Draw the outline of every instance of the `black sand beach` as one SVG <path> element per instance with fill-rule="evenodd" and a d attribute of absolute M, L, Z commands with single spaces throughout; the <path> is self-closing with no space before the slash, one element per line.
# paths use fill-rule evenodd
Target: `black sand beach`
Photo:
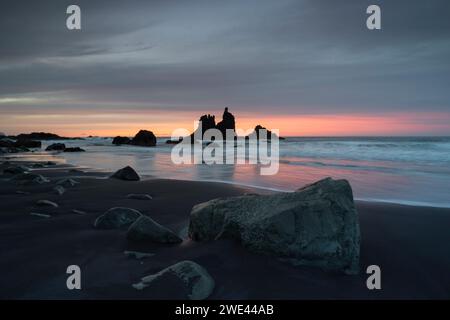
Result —
<path fill-rule="evenodd" d="M 2 178 L 0 182 L 0 299 L 181 299 L 182 294 L 177 286 L 162 286 L 159 290 L 139 291 L 132 287 L 141 277 L 155 273 L 168 266 L 183 260 L 192 260 L 206 268 L 217 283 L 210 299 L 446 299 L 450 296 L 450 232 L 450 209 L 429 208 L 364 202 L 357 202 L 361 232 L 361 274 L 356 276 L 333 274 L 314 268 L 292 266 L 270 257 L 250 253 L 235 242 L 224 240 L 207 243 L 197 243 L 186 238 L 191 206 L 210 199 L 260 191 L 226 184 L 154 179 L 135 182 L 94 178 L 108 176 L 104 173 L 87 173 L 71 172 L 67 166 L 56 170 L 44 168 L 33 171 L 51 179 L 51 183 L 35 186 L 19 186 Z M 96 217 L 113 207 L 127 207 L 136 209 L 179 234 L 185 240 L 179 245 L 137 244 L 126 240 L 125 231 L 94 229 L 93 224 Z M 366 286 L 366 266 L 378 264 L 382 271 L 382 290 L 369 291 Z M 82 272 L 82 290 L 67 290 L 66 285 L 66 267 L 73 264 L 80 265 Z M 55 181 L 62 177 L 72 177 L 80 183 L 59 196 L 52 191 Z M 154 253 L 151 257 L 139 260 L 125 255 L 126 250 Z M 127 199 L 126 195 L 132 193 L 149 193 L 154 199 L 147 201 Z M 36 200 L 56 201 L 58 208 L 36 207 Z M 52 215 L 48 218 L 30 215 L 32 212 Z M 85 214 L 73 213 L 74 209 L 85 212 Z"/>

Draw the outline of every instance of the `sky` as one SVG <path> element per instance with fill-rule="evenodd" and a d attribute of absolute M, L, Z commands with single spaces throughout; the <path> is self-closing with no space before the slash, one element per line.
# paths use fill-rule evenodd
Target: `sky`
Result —
<path fill-rule="evenodd" d="M 194 122 L 203 114 L 212 113 L 219 119 L 225 106 L 237 117 L 237 127 L 246 130 L 260 124 L 270 129 L 279 129 L 281 135 L 335 136 L 350 135 L 450 135 L 450 2 L 446 0 L 399 0 L 393 1 L 371 0 L 153 0 L 47 0 L 33 1 L 2 1 L 0 13 L 0 131 L 9 134 L 36 131 L 46 131 L 68 136 L 99 135 L 103 136 L 132 135 L 140 129 L 148 129 L 162 136 L 170 135 L 174 129 L 183 128 L 193 131 Z M 366 27 L 366 8 L 371 4 L 378 4 L 382 11 L 382 30 L 369 31 Z M 81 7 L 82 30 L 71 31 L 66 28 L 66 8 L 73 3 Z"/>

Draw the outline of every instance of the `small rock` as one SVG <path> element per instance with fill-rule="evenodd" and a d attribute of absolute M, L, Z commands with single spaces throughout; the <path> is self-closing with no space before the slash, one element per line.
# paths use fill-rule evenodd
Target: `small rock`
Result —
<path fill-rule="evenodd" d="M 139 211 L 129 208 L 120 207 L 116 207 L 110 209 L 96 219 L 94 223 L 94 227 L 100 229 L 116 229 L 129 226 L 143 215 Z"/>
<path fill-rule="evenodd" d="M 147 253 L 135 251 L 124 251 L 124 253 L 126 256 L 134 258 L 139 260 L 142 259 L 154 256 L 156 254 L 152 253 Z"/>
<path fill-rule="evenodd" d="M 47 200 L 38 200 L 36 203 L 36 205 L 41 206 L 52 207 L 57 208 L 58 206 L 59 205 L 54 202 Z"/>
<path fill-rule="evenodd" d="M 184 299 L 197 300 L 202 300 L 208 298 L 212 292 L 215 286 L 215 281 L 209 274 L 207 270 L 198 264 L 192 261 L 182 261 L 166 268 L 155 274 L 144 277 L 139 283 L 133 285 L 134 289 L 141 290 L 147 289 L 148 290 L 156 289 L 159 287 L 165 287 L 165 283 L 172 283 L 176 281 L 176 291 L 180 292 L 177 288 L 181 288 L 185 295 Z"/>
<path fill-rule="evenodd" d="M 86 212 L 80 210 L 74 209 L 73 208 L 72 213 L 83 215 L 87 214 L 86 213 Z"/>
<path fill-rule="evenodd" d="M 54 143 L 50 145 L 44 150 L 47 151 L 63 151 L 67 148 L 66 147 L 64 143 Z"/>
<path fill-rule="evenodd" d="M 56 162 L 52 161 L 47 161 L 46 165 L 49 166 L 53 166 L 57 164 Z"/>
<path fill-rule="evenodd" d="M 116 136 L 111 143 L 115 145 L 128 144 L 131 142 L 131 139 L 127 137 Z"/>
<path fill-rule="evenodd" d="M 30 215 L 35 216 L 37 216 L 43 218 L 50 218 L 51 216 L 52 215 L 38 213 L 32 212 L 31 211 Z"/>
<path fill-rule="evenodd" d="M 143 200 L 152 200 L 152 197 L 150 195 L 146 194 L 129 194 L 126 196 L 128 199 Z"/>
<path fill-rule="evenodd" d="M 129 166 L 126 167 L 121 169 L 115 172 L 111 177 L 111 178 L 129 181 L 139 181 L 140 179 L 139 175 L 138 175 L 134 169 Z"/>
<path fill-rule="evenodd" d="M 45 167 L 44 164 L 40 163 L 35 163 L 31 166 L 34 168 L 44 168 Z"/>
<path fill-rule="evenodd" d="M 127 233 L 127 237 L 129 240 L 140 241 L 146 241 L 146 240 L 158 243 L 179 243 L 183 240 L 170 230 L 154 221 L 154 220 L 147 216 L 141 216 L 130 226 Z"/>
<path fill-rule="evenodd" d="M 66 191 L 65 188 L 60 185 L 58 185 L 54 187 L 53 190 L 56 194 L 61 195 L 63 195 L 65 192 Z"/>

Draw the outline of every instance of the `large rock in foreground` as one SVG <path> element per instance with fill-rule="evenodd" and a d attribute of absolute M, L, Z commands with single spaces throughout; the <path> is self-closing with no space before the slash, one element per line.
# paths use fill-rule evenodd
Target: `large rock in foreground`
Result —
<path fill-rule="evenodd" d="M 129 166 L 127 166 L 115 172 L 110 178 L 129 181 L 139 181 L 140 179 L 139 175 L 138 175 L 134 169 Z"/>
<path fill-rule="evenodd" d="M 194 262 L 190 261 L 182 261 L 166 268 L 155 274 L 144 277 L 139 283 L 133 285 L 134 288 L 138 290 L 147 290 L 155 292 L 170 291 L 171 288 L 179 299 L 202 300 L 208 298 L 212 292 L 215 286 L 214 280 L 209 274 L 206 269 Z M 169 296 L 173 299 L 172 293 L 168 292 Z"/>
<path fill-rule="evenodd" d="M 189 230 L 190 237 L 194 240 L 204 241 L 227 238 L 235 239 L 241 242 L 243 246 L 252 251 L 275 256 L 296 265 L 318 266 L 328 271 L 336 271 L 351 274 L 359 273 L 360 234 L 358 216 L 354 205 L 352 190 L 347 180 L 335 180 L 327 178 L 291 193 L 283 193 L 271 195 L 249 195 L 224 199 L 216 199 L 197 205 L 192 209 Z"/>
<path fill-rule="evenodd" d="M 183 242 L 181 238 L 180 238 L 169 229 L 159 224 L 149 217 L 145 216 L 141 216 L 132 224 L 128 230 L 127 235 L 128 240 L 141 241 L 149 241 L 159 243 L 165 243 L 170 244 Z"/>
<path fill-rule="evenodd" d="M 116 207 L 110 209 L 96 219 L 94 223 L 94 227 L 100 229 L 118 229 L 129 226 L 143 215 L 139 211 L 129 208 L 120 207 Z"/>
<path fill-rule="evenodd" d="M 130 144 L 138 146 L 145 146 L 149 147 L 152 146 L 156 146 L 156 141 L 157 143 L 156 137 L 153 133 L 153 132 L 145 130 L 140 130 L 131 141 Z"/>

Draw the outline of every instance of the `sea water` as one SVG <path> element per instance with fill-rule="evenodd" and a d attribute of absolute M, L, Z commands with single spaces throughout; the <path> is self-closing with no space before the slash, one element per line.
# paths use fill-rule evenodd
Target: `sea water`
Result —
<path fill-rule="evenodd" d="M 86 149 L 85 153 L 50 153 L 42 152 L 33 154 L 33 158 L 64 162 L 82 167 L 105 171 L 114 171 L 127 165 L 132 166 L 141 175 L 151 177 L 187 180 L 224 182 L 283 191 L 292 191 L 317 180 L 327 177 L 348 179 L 353 187 L 355 199 L 427 206 L 450 207 L 450 137 L 333 137 L 308 138 L 302 137 L 290 137 L 280 143 L 280 165 L 278 173 L 272 176 L 261 176 L 259 165 L 208 165 L 204 164 L 176 165 L 171 162 L 171 145 L 165 144 L 166 138 L 158 139 L 157 147 L 114 146 L 111 139 L 99 138 L 88 138 L 84 140 L 58 141 L 70 146 L 78 146 Z M 55 141 L 43 141 L 44 148 Z"/>

